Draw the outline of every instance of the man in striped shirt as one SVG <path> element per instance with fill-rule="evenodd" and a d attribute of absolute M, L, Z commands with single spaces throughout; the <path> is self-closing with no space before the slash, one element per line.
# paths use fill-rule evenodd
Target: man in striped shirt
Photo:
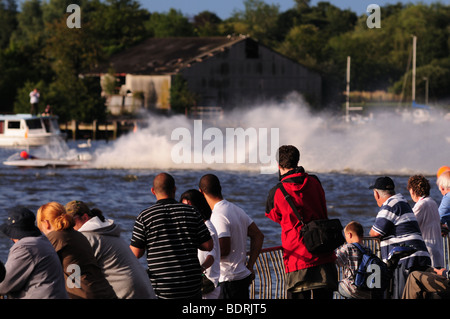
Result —
<path fill-rule="evenodd" d="M 141 257 L 147 249 L 148 274 L 157 297 L 163 299 L 180 299 L 201 298 L 201 268 L 198 258 L 198 249 L 209 251 L 213 248 L 213 243 L 209 232 L 198 211 L 192 206 L 180 203 L 175 200 L 175 182 L 172 176 L 166 173 L 161 173 L 155 177 L 151 190 L 157 200 L 156 204 L 142 211 L 136 219 L 132 235 L 130 248 L 137 258 Z"/>
<path fill-rule="evenodd" d="M 378 178 L 373 186 L 369 187 L 374 191 L 374 197 L 378 205 L 381 209 L 376 216 L 375 222 L 370 232 L 370 236 L 380 238 L 381 253 L 382 259 L 386 262 L 390 251 L 396 246 L 404 245 L 416 248 L 416 252 L 400 260 L 399 265 L 394 274 L 394 280 L 393 299 L 401 298 L 406 280 L 409 273 L 415 270 L 424 270 L 431 266 L 431 260 L 420 230 L 417 220 L 411 208 L 400 192 L 396 195 L 394 181 L 388 176 Z"/>

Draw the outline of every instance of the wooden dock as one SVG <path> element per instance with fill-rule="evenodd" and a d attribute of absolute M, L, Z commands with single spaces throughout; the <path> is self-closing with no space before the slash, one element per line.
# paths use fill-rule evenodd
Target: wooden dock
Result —
<path fill-rule="evenodd" d="M 104 123 L 99 123 L 96 119 L 91 123 L 81 123 L 74 120 L 64 123 L 60 123 L 60 131 L 67 133 L 67 138 L 73 140 L 90 138 L 91 140 L 104 139 L 108 140 L 111 139 L 115 139 L 121 135 L 137 129 L 138 125 L 139 119 L 129 119 L 123 120 L 111 120 Z"/>

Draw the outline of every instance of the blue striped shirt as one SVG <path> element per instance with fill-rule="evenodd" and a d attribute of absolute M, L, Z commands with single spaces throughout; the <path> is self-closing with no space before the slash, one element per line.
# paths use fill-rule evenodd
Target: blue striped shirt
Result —
<path fill-rule="evenodd" d="M 404 263 L 406 268 L 427 266 L 431 266 L 431 260 L 424 241 L 422 237 L 418 222 L 410 206 L 400 193 L 392 196 L 383 203 L 381 209 L 377 215 L 372 229 L 381 235 L 381 256 L 386 263 L 390 251 L 396 246 L 403 245 L 412 245 L 418 250 L 413 254 L 400 260 L 400 264 Z"/>

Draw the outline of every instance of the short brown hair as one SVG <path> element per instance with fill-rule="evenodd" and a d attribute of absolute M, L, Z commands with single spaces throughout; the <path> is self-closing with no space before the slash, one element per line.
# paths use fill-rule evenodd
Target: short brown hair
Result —
<path fill-rule="evenodd" d="M 362 238 L 364 235 L 364 230 L 361 224 L 355 221 L 351 221 L 345 226 L 344 231 L 355 233 L 357 236 Z"/>
<path fill-rule="evenodd" d="M 431 187 L 429 182 L 424 176 L 420 175 L 413 175 L 415 176 L 411 176 L 408 180 L 407 187 L 408 190 L 412 190 L 414 194 L 421 197 L 424 196 L 429 196 Z"/>
<path fill-rule="evenodd" d="M 300 159 L 300 153 L 298 149 L 294 146 L 292 145 L 284 145 L 280 147 L 279 148 L 277 152 L 277 160 L 280 167 L 285 169 L 296 168 Z"/>
<path fill-rule="evenodd" d="M 222 190 L 220 182 L 217 176 L 213 174 L 207 174 L 203 176 L 202 177 L 199 182 L 199 189 L 204 193 L 211 196 L 221 198 L 222 196 Z"/>

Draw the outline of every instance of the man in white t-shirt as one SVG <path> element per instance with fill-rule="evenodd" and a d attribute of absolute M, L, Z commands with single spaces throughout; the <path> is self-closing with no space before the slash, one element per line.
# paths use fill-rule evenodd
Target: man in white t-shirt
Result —
<path fill-rule="evenodd" d="M 38 111 L 38 106 L 40 95 L 39 91 L 36 88 L 29 94 L 30 98 L 30 106 L 31 104 L 30 114 L 36 115 Z"/>
<path fill-rule="evenodd" d="M 210 174 L 206 174 L 200 180 L 199 185 L 199 189 L 204 195 L 208 203 L 212 210 L 211 220 L 218 233 L 221 254 L 220 269 L 220 277 L 219 281 L 222 288 L 223 299 L 249 299 L 249 286 L 254 277 L 253 267 L 260 252 L 263 244 L 264 236 L 252 219 L 239 207 L 223 198 L 220 182 L 217 176 Z M 250 249 L 248 261 L 246 260 L 247 250 L 247 237 L 250 237 Z"/>

